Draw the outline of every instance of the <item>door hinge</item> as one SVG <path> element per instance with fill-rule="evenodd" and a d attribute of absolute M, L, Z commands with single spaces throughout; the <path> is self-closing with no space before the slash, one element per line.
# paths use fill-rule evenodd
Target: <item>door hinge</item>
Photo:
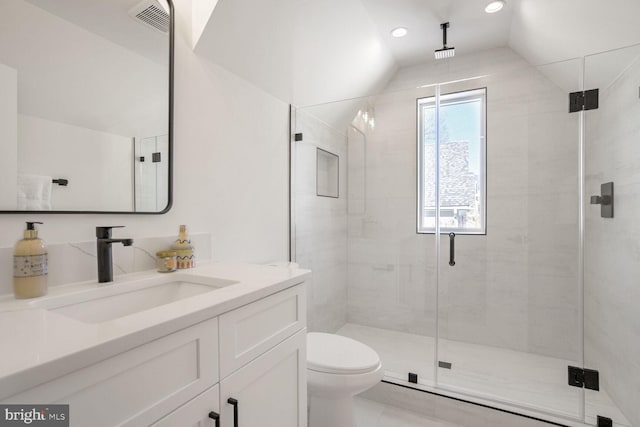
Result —
<path fill-rule="evenodd" d="M 597 415 L 597 427 L 613 427 L 613 422 L 611 418 L 609 418 Z"/>
<path fill-rule="evenodd" d="M 568 384 L 575 387 L 584 388 L 592 390 L 599 391 L 599 372 L 595 370 L 581 368 L 577 367 L 569 366 L 568 369 Z"/>
<path fill-rule="evenodd" d="M 294 136 L 294 141 L 299 142 L 303 140 L 303 134 L 301 133 L 296 133 Z"/>
<path fill-rule="evenodd" d="M 412 372 L 408 373 L 408 381 L 409 383 L 413 383 L 417 384 L 418 382 L 418 374 L 416 373 L 410 373 Z"/>
<path fill-rule="evenodd" d="M 152 162 L 155 163 L 161 162 L 161 152 L 154 152 L 156 153 L 152 153 Z"/>
<path fill-rule="evenodd" d="M 569 94 L 569 113 L 591 110 L 598 109 L 599 105 L 599 89 L 593 89 L 591 90 L 575 92 Z"/>

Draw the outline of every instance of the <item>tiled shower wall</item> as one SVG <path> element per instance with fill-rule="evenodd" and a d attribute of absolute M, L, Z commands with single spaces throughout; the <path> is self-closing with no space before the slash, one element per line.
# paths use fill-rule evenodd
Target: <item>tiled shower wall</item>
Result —
<path fill-rule="evenodd" d="M 419 88 L 428 84 L 480 77 L 442 87 L 442 93 L 488 87 L 488 232 L 486 236 L 458 236 L 456 243 L 456 267 L 447 266 L 448 238 L 442 240 L 443 257 L 440 284 L 440 337 L 575 360 L 581 360 L 580 298 L 578 276 L 578 179 L 579 127 L 578 116 L 567 113 L 567 93 L 507 47 L 430 64 L 401 69 L 392 80 L 386 93 L 368 100 L 375 110 L 375 128 L 366 130 L 365 186 L 360 194 L 350 192 L 348 225 L 348 321 L 369 326 L 435 336 L 436 297 L 435 244 L 433 235 L 416 235 L 416 98 L 433 95 L 433 88 Z M 350 209 L 356 205 L 366 207 L 361 211 Z"/>
<path fill-rule="evenodd" d="M 299 109 L 295 119 L 295 132 L 303 134 L 303 141 L 294 142 L 293 152 L 295 168 L 293 172 L 293 202 L 295 206 L 295 216 L 292 220 L 295 225 L 295 260 L 301 267 L 311 269 L 314 273 L 307 283 L 307 292 L 309 312 L 308 325 L 310 331 L 336 332 L 346 322 L 347 296 L 347 204 L 346 200 L 347 182 L 346 178 L 347 162 L 347 151 L 346 134 L 341 132 Z M 316 189 L 317 148 L 339 155 L 339 198 L 317 196 Z"/>

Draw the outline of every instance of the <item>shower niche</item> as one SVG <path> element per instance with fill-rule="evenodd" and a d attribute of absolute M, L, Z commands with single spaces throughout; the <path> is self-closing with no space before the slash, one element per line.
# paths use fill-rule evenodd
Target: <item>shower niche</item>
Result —
<path fill-rule="evenodd" d="M 339 198 L 339 156 L 335 154 L 317 147 L 316 152 L 317 159 L 316 166 L 316 192 L 317 196 L 335 198 Z"/>

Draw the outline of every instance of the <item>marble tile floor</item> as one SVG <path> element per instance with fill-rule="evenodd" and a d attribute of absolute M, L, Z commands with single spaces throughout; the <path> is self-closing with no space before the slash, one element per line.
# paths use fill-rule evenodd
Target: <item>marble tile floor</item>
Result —
<path fill-rule="evenodd" d="M 420 387 L 427 389 L 445 389 L 455 394 L 472 396 L 485 400 L 489 406 L 493 402 L 515 406 L 514 412 L 519 412 L 517 408 L 525 408 L 526 412 L 537 411 L 568 419 L 579 420 L 583 403 L 583 390 L 566 385 L 567 365 L 581 366 L 577 362 L 515 351 L 507 349 L 446 340 L 440 340 L 439 359 L 452 364 L 452 369 L 438 369 L 438 388 L 434 385 L 434 338 L 348 323 L 336 333 L 361 341 L 377 351 L 385 368 L 385 380 L 406 382 L 408 372 L 418 373 Z M 596 413 L 612 418 L 618 427 L 631 426 L 602 389 L 599 393 L 591 392 L 586 394 L 585 410 L 587 422 L 595 424 Z"/>
<path fill-rule="evenodd" d="M 357 396 L 355 398 L 355 409 L 356 427 L 464 427 L 460 425 L 425 416 L 416 412 L 377 402 Z"/>
<path fill-rule="evenodd" d="M 365 412 L 367 422 L 380 425 L 385 421 L 395 427 L 395 422 L 406 423 L 411 426 L 418 425 L 437 426 L 476 427 L 551 427 L 548 423 L 449 398 L 387 383 L 381 383 L 355 398 L 356 415 L 362 417 L 361 413 Z M 373 405 L 365 400 L 383 405 L 381 406 Z M 367 424 L 361 424 L 356 427 L 365 427 Z"/>

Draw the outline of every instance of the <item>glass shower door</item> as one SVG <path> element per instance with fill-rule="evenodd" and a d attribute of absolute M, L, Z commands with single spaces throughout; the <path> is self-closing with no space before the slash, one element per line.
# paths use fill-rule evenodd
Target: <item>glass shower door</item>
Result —
<path fill-rule="evenodd" d="M 439 86 L 438 143 L 437 223 L 439 261 L 438 271 L 437 386 L 448 391 L 551 414 L 560 418 L 580 419 L 582 415 L 582 390 L 567 385 L 568 366 L 582 367 L 582 340 L 580 240 L 580 177 L 581 170 L 580 113 L 568 114 L 568 92 L 580 89 L 581 65 L 579 60 L 535 68 L 515 55 L 509 58 L 499 58 L 504 64 L 477 77 L 460 80 L 451 75 L 447 79 L 457 81 Z"/>
<path fill-rule="evenodd" d="M 638 282 L 640 275 L 639 251 L 640 231 L 640 152 L 638 145 L 640 134 L 639 120 L 640 106 L 638 88 L 640 84 L 640 44 L 586 57 L 585 62 L 585 89 L 599 89 L 599 108 L 585 113 L 586 168 L 585 205 L 585 367 L 599 371 L 600 391 L 586 390 L 586 422 L 596 426 L 598 416 L 611 419 L 615 426 L 640 426 L 640 361 L 640 342 L 638 338 L 640 327 L 637 304 L 640 293 Z M 589 204 L 591 197 L 606 197 L 609 182 L 613 191 L 613 200 L 593 200 L 598 204 Z M 607 214 L 607 207 L 612 207 L 612 216 Z"/>

